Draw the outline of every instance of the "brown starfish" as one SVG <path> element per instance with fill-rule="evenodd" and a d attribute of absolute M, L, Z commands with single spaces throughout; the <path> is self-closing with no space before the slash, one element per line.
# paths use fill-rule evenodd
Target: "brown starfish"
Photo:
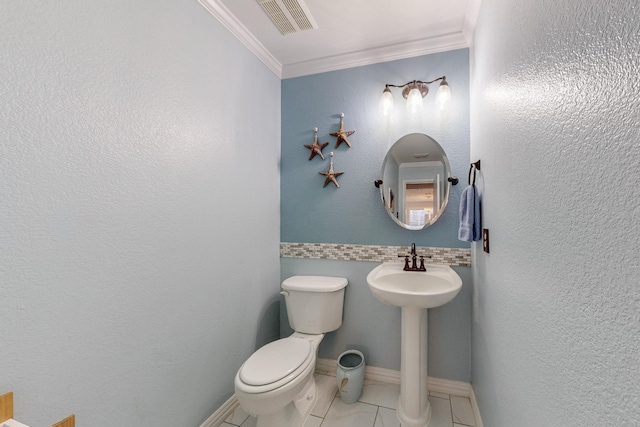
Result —
<path fill-rule="evenodd" d="M 327 186 L 329 182 L 334 182 L 335 186 L 339 188 L 339 185 L 336 179 L 336 177 L 344 173 L 345 172 L 335 172 L 333 168 L 333 157 L 334 153 L 332 152 L 330 153 L 331 157 L 331 160 L 329 169 L 325 172 L 319 172 L 319 174 L 326 176 L 325 181 L 323 187 Z"/>
<path fill-rule="evenodd" d="M 348 136 L 352 135 L 355 131 L 356 130 L 349 131 L 345 131 L 344 128 L 344 113 L 341 113 L 340 129 L 336 132 L 330 133 L 330 135 L 338 137 L 337 138 L 335 148 L 338 148 L 340 144 L 344 141 L 347 145 L 348 147 L 352 147 L 351 146 L 347 138 Z"/>
<path fill-rule="evenodd" d="M 326 142 L 322 144 L 318 144 L 317 136 L 318 128 L 314 128 L 315 134 L 314 138 L 314 142 L 311 146 L 306 144 L 303 146 L 311 150 L 311 152 L 310 156 L 308 160 L 312 160 L 312 159 L 316 154 L 320 156 L 323 160 L 325 159 L 323 155 L 322 150 L 330 143 Z"/>

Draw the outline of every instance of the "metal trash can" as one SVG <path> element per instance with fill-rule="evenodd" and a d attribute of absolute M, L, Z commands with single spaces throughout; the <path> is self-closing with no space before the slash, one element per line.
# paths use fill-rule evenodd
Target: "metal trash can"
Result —
<path fill-rule="evenodd" d="M 336 373 L 340 397 L 343 402 L 349 404 L 356 403 L 362 392 L 365 370 L 365 363 L 363 354 L 356 350 L 349 350 L 344 352 L 338 357 L 336 369 Z"/>

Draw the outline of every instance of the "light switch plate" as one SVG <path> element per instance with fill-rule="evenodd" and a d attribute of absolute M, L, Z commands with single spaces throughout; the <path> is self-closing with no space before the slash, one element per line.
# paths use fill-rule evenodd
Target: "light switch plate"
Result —
<path fill-rule="evenodd" d="M 487 253 L 489 253 L 489 230 L 487 229 L 483 229 L 482 231 L 483 247 L 483 251 Z"/>

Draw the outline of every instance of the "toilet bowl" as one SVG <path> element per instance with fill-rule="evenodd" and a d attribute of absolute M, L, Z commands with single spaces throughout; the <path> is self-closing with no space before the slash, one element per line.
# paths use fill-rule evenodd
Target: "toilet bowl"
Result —
<path fill-rule="evenodd" d="M 293 276 L 282 282 L 289 322 L 295 332 L 290 336 L 265 345 L 250 356 L 236 373 L 234 384 L 237 398 L 240 405 L 247 413 L 257 418 L 257 427 L 301 427 L 317 401 L 317 390 L 314 378 L 314 373 L 318 348 L 325 334 L 335 330 L 341 326 L 343 309 L 344 289 L 348 283 L 346 278 L 318 276 Z"/>
<path fill-rule="evenodd" d="M 307 335 L 296 332 L 289 337 L 275 341 L 266 345 L 254 353 L 241 367 L 235 377 L 236 395 L 241 406 L 248 414 L 258 418 L 257 427 L 293 426 L 302 425 L 317 401 L 317 394 L 314 377 L 317 349 L 324 335 Z"/>

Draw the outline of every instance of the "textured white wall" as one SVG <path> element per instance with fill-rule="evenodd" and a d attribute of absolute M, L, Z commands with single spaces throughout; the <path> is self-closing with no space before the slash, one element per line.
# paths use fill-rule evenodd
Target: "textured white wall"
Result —
<path fill-rule="evenodd" d="M 640 426 L 640 221 L 640 11 L 635 1 L 611 0 L 513 2 L 506 0 L 484 0 L 472 49 L 471 159 L 482 159 L 483 220 L 491 234 L 491 254 L 483 253 L 480 245 L 474 245 L 474 280 L 472 378 L 485 425 L 493 427 L 528 426 Z"/>
<path fill-rule="evenodd" d="M 280 81 L 195 1 L 39 1 L 2 2 L 0 9 L 0 261 L 0 393 L 14 390 L 16 417 L 27 424 L 45 427 L 73 412 L 83 426 L 197 426 L 232 394 L 234 372 L 256 347 L 278 335 L 279 236 Z"/>

